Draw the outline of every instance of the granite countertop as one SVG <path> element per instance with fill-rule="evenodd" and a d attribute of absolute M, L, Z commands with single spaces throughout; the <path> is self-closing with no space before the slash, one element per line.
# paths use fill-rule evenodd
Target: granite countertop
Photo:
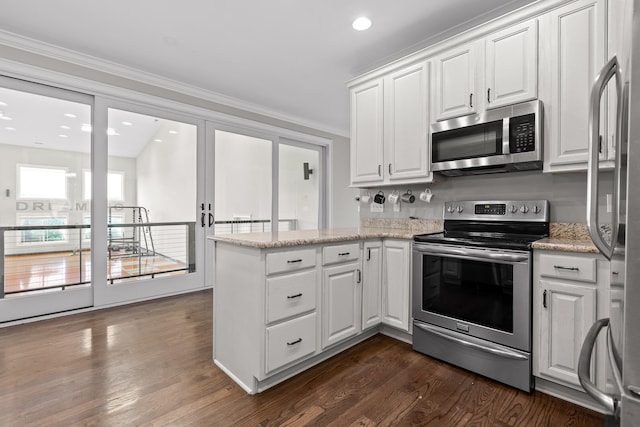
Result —
<path fill-rule="evenodd" d="M 599 254 L 598 250 L 591 240 L 586 224 L 576 223 L 550 223 L 550 237 L 536 241 L 532 245 L 533 249 L 549 250 L 584 253 L 592 253 Z"/>
<path fill-rule="evenodd" d="M 403 239 L 410 240 L 417 234 L 442 232 L 443 222 L 439 220 L 409 219 L 364 219 L 360 227 L 356 228 L 339 228 L 315 230 L 305 230 L 270 232 L 229 234 L 209 236 L 208 238 L 217 242 L 221 242 L 260 249 L 280 248 L 316 244 L 333 243 L 367 239 L 384 238 Z M 550 223 L 550 237 L 536 241 L 532 245 L 532 249 L 584 253 L 600 253 L 589 237 L 588 229 L 585 224 L 577 223 Z"/>
<path fill-rule="evenodd" d="M 330 243 L 377 238 L 411 239 L 417 234 L 442 232 L 442 221 L 434 220 L 403 220 L 395 222 L 381 222 L 375 226 L 365 221 L 362 226 L 357 228 L 341 228 L 314 230 L 305 230 L 270 232 L 231 234 L 216 235 L 207 237 L 215 241 L 261 249 L 278 248 L 304 245 Z"/>

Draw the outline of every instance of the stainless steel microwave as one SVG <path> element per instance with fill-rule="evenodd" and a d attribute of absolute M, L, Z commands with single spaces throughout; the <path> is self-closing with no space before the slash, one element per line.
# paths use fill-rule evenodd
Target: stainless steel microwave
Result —
<path fill-rule="evenodd" d="M 461 117 L 437 123 L 431 126 L 432 134 L 432 170 L 447 176 L 455 176 L 542 169 L 543 157 L 542 125 L 543 121 L 543 107 L 540 101 L 536 100 L 486 111 L 482 114 Z"/>

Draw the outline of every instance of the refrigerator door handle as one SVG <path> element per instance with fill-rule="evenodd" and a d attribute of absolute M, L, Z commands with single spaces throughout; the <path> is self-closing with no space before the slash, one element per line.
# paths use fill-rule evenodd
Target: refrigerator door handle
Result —
<path fill-rule="evenodd" d="M 606 242 L 599 223 L 598 212 L 598 189 L 600 122 L 600 101 L 609 81 L 614 77 L 616 78 L 617 104 L 617 117 L 621 118 L 622 108 L 622 86 L 620 69 L 617 57 L 614 56 L 603 68 L 597 76 L 591 91 L 589 110 L 589 124 L 587 184 L 587 224 L 592 241 L 598 249 L 607 259 L 611 259 L 614 247 L 613 239 L 617 237 L 618 221 L 618 212 L 615 208 L 612 213 L 612 239 L 610 244 Z M 615 179 L 617 183 L 620 172 L 619 157 L 618 149 L 616 151 Z M 616 142 L 620 140 L 620 120 L 616 122 Z M 618 200 L 618 184 L 614 188 L 614 200 Z"/>
<path fill-rule="evenodd" d="M 591 380 L 591 361 L 592 353 L 596 343 L 597 336 L 602 329 L 608 327 L 609 323 L 609 318 L 604 319 L 600 319 L 591 326 L 583 343 L 580 353 L 578 363 L 578 377 L 582 386 L 587 393 L 589 395 L 606 409 L 609 414 L 616 414 L 618 407 L 618 401 L 613 397 L 599 390 Z"/>

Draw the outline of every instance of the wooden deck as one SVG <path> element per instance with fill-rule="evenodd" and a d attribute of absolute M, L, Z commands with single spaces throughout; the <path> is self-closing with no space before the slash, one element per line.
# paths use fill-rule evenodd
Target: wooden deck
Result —
<path fill-rule="evenodd" d="M 414 352 L 407 344 L 379 335 L 259 395 L 249 396 L 212 363 L 212 294 L 209 290 L 154 301 L 70 316 L 0 329 L 0 426 L 42 425 L 47 426 L 94 425 L 105 426 L 151 425 L 242 426 L 318 425 L 351 426 L 397 425 L 410 426 L 603 426 L 603 418 L 599 414 L 538 392 L 527 394 Z"/>

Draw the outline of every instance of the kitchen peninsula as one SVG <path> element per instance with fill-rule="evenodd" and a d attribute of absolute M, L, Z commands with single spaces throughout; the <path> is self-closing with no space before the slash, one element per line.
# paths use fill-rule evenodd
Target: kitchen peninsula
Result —
<path fill-rule="evenodd" d="M 215 263 L 213 357 L 216 364 L 250 394 L 258 393 L 380 332 L 411 343 L 410 311 L 411 239 L 416 234 L 442 231 L 442 220 L 405 220 L 397 222 L 383 222 L 381 227 L 370 227 L 219 235 L 210 237 L 215 243 Z"/>

